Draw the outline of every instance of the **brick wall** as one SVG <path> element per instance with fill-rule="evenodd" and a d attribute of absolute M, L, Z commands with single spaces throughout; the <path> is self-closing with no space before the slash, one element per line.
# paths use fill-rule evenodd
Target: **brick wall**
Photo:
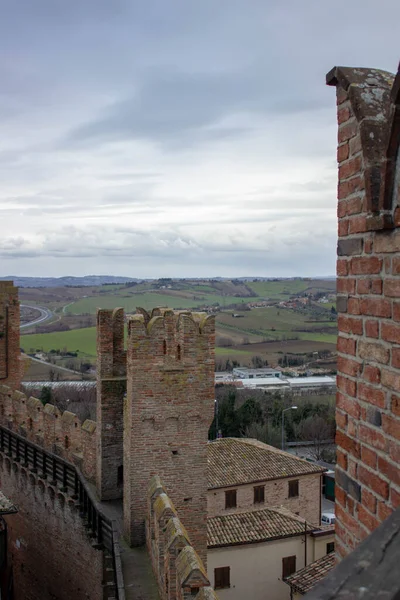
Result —
<path fill-rule="evenodd" d="M 157 474 L 162 478 L 163 483 L 191 537 L 192 542 L 204 562 L 206 561 L 206 542 L 207 446 L 208 430 L 214 415 L 214 361 L 215 327 L 214 318 L 203 314 L 177 313 L 167 309 L 154 309 L 151 317 L 144 311 L 130 318 L 128 322 L 127 365 L 127 396 L 124 407 L 124 517 L 125 535 L 132 545 L 144 545 L 144 529 L 147 487 L 151 476 Z"/>
<path fill-rule="evenodd" d="M 22 375 L 20 356 L 20 346 L 19 342 L 20 336 L 20 314 L 18 296 L 18 290 L 11 281 L 0 281 L 0 384 L 10 385 L 14 389 L 19 389 Z"/>
<path fill-rule="evenodd" d="M 0 488 L 18 508 L 19 513 L 5 517 L 8 529 L 8 549 L 13 567 L 14 595 L 15 600 L 72 600 L 101 600 L 103 596 L 103 553 L 93 547 L 74 501 L 44 480 L 26 469 L 22 465 L 0 453 Z"/>
<path fill-rule="evenodd" d="M 113 310 L 98 310 L 97 317 L 97 414 L 96 418 L 97 428 L 96 435 L 97 455 L 96 484 L 99 497 L 103 500 L 114 499 L 122 497 L 123 461 L 123 403 L 126 390 L 126 352 L 124 348 L 124 324 L 125 318 L 123 309 L 118 308 Z"/>
<path fill-rule="evenodd" d="M 400 161 L 399 157 L 400 123 L 400 80 L 389 73 L 370 69 L 354 69 L 337 67 L 327 75 L 327 84 L 336 86 L 337 96 L 339 182 L 338 187 L 338 217 L 337 304 L 338 316 L 337 439 L 336 501 L 338 556 L 345 556 L 400 504 L 400 214 L 399 203 Z"/>
<path fill-rule="evenodd" d="M 96 423 L 90 420 L 81 423 L 79 419 L 74 413 L 67 411 L 61 413 L 58 408 L 50 404 L 43 405 L 41 401 L 33 397 L 27 398 L 21 391 L 12 391 L 9 387 L 0 385 L 0 423 L 4 426 L 44 448 L 77 465 L 88 480 L 95 480 L 96 451 L 95 440 Z"/>
<path fill-rule="evenodd" d="M 320 525 L 321 501 L 321 474 L 312 474 L 314 475 L 301 476 L 294 478 L 277 479 L 272 481 L 260 482 L 233 487 L 216 489 L 209 489 L 207 497 L 208 515 L 209 517 L 248 510 L 257 510 L 267 507 L 275 507 L 282 506 L 294 513 L 298 513 L 301 517 L 305 519 L 310 523 Z M 225 491 L 231 489 L 237 489 L 237 507 L 234 509 L 225 509 Z M 254 504 L 254 485 L 255 486 L 265 485 L 265 502 Z M 288 498 L 288 492 L 289 482 L 295 479 L 299 479 L 299 496 L 294 498 Z"/>

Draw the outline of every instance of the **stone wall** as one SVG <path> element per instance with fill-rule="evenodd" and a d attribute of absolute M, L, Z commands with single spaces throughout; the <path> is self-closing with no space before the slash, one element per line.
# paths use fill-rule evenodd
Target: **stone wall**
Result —
<path fill-rule="evenodd" d="M 58 408 L 50 404 L 43 405 L 41 401 L 32 397 L 28 398 L 21 392 L 12 390 L 6 386 L 0 386 L 0 424 L 17 433 L 47 450 L 56 454 L 78 466 L 87 479 L 94 481 L 96 464 L 96 441 L 95 437 L 96 423 L 88 419 L 82 424 L 74 413 L 67 411 L 61 413 Z"/>
<path fill-rule="evenodd" d="M 6 517 L 8 532 L 8 549 L 13 568 L 14 590 L 14 600 L 71 600 L 103 600 L 103 552 L 93 546 L 74 501 L 37 475 L 24 468 L 21 464 L 9 458 L 0 452 L 0 489 L 11 499 L 18 509 L 18 513 Z"/>
<path fill-rule="evenodd" d="M 0 281 L 0 384 L 8 385 L 14 389 L 19 389 L 22 375 L 22 364 L 20 360 L 20 310 L 18 298 L 18 290 L 11 281 Z"/>
<path fill-rule="evenodd" d="M 152 475 L 159 474 L 202 560 L 206 562 L 206 544 L 207 446 L 208 430 L 214 415 L 214 361 L 215 327 L 214 317 L 203 314 L 180 313 L 165 309 L 155 309 L 150 316 L 140 308 L 140 313 L 128 319 L 127 362 L 127 396 L 124 407 L 124 515 L 125 537 L 132 545 L 141 545 L 145 542 L 144 528 L 148 482 Z"/>
<path fill-rule="evenodd" d="M 399 206 L 400 162 L 399 148 L 400 136 L 400 76 L 372 69 L 354 69 L 337 67 L 328 74 L 327 83 L 336 87 L 337 96 L 339 181 L 338 186 L 338 215 L 337 306 L 338 316 L 337 438 L 336 503 L 338 556 L 345 556 L 400 504 L 400 210 Z"/>
<path fill-rule="evenodd" d="M 294 513 L 298 514 L 309 522 L 316 525 L 320 525 L 321 501 L 321 474 L 310 475 L 272 480 L 268 481 L 217 489 L 209 489 L 208 494 L 208 517 L 250 510 L 258 510 L 268 507 L 278 507 L 282 506 Z M 236 488 L 237 492 L 237 507 L 233 509 L 225 509 L 225 491 Z M 265 502 L 261 504 L 259 503 L 254 504 L 254 486 L 260 486 L 265 485 Z M 288 497 L 289 480 L 299 479 L 299 496 L 292 498 Z"/>

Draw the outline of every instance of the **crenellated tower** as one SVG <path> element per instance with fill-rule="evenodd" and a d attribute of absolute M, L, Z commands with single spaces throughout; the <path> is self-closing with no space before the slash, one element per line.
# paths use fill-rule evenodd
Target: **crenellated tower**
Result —
<path fill-rule="evenodd" d="M 125 536 L 131 545 L 144 545 L 145 538 L 146 492 L 150 478 L 154 475 L 159 475 L 183 522 L 199 555 L 206 561 L 206 538 L 207 448 L 208 430 L 213 419 L 214 403 L 215 318 L 202 313 L 177 312 L 167 309 L 154 309 L 150 315 L 144 309 L 138 309 L 138 313 L 128 319 L 127 356 L 127 393 L 124 405 L 124 518 Z"/>
<path fill-rule="evenodd" d="M 97 313 L 97 406 L 96 429 L 97 447 L 96 458 L 97 462 L 96 475 L 96 487 L 101 500 L 108 500 L 122 497 L 123 489 L 123 405 L 126 388 L 126 353 L 124 346 L 125 315 L 122 307 L 111 310 L 99 309 Z"/>
<path fill-rule="evenodd" d="M 20 388 L 22 373 L 22 363 L 20 359 L 20 307 L 18 297 L 18 289 L 14 286 L 12 281 L 0 281 L 0 384 L 6 385 L 15 390 Z"/>

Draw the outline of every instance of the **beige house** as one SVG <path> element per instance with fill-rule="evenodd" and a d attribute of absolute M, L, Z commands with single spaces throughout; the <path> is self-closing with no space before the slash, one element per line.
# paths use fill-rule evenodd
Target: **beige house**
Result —
<path fill-rule="evenodd" d="M 243 438 L 223 438 L 208 443 L 208 517 L 246 511 L 258 510 L 263 507 L 284 507 L 315 525 L 319 525 L 321 516 L 321 495 L 322 475 L 327 469 L 253 439 Z"/>
<path fill-rule="evenodd" d="M 288 577 L 285 581 L 290 587 L 291 591 L 291 600 L 299 600 L 330 572 L 335 566 L 335 553 L 330 553 L 315 561 L 299 571 Z"/>
<path fill-rule="evenodd" d="M 246 598 L 253 600 L 290 600 L 291 590 L 285 582 L 285 578 L 334 549 L 334 530 L 310 525 L 303 519 L 284 509 L 265 509 L 237 512 L 215 516 L 208 519 L 208 578 L 216 590 L 221 600 L 242 600 Z"/>

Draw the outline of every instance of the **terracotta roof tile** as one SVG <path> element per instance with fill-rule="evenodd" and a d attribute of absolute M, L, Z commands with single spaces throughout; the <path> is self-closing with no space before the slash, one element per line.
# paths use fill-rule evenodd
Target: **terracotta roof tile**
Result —
<path fill-rule="evenodd" d="M 285 582 L 298 593 L 303 594 L 307 593 L 310 590 L 334 568 L 335 564 L 335 553 L 331 553 L 326 555 L 286 578 Z"/>
<path fill-rule="evenodd" d="M 243 438 L 223 438 L 208 443 L 208 489 L 244 484 L 259 481 L 271 480 L 280 478 L 326 472 L 325 468 L 253 439 Z"/>
<path fill-rule="evenodd" d="M 249 511 L 241 513 L 234 513 L 212 517 L 207 519 L 207 545 L 209 549 L 215 547 L 261 542 L 283 537 L 302 534 L 305 530 L 305 520 L 287 510 L 266 508 L 258 511 Z M 311 531 L 316 528 L 308 525 L 308 530 Z"/>

